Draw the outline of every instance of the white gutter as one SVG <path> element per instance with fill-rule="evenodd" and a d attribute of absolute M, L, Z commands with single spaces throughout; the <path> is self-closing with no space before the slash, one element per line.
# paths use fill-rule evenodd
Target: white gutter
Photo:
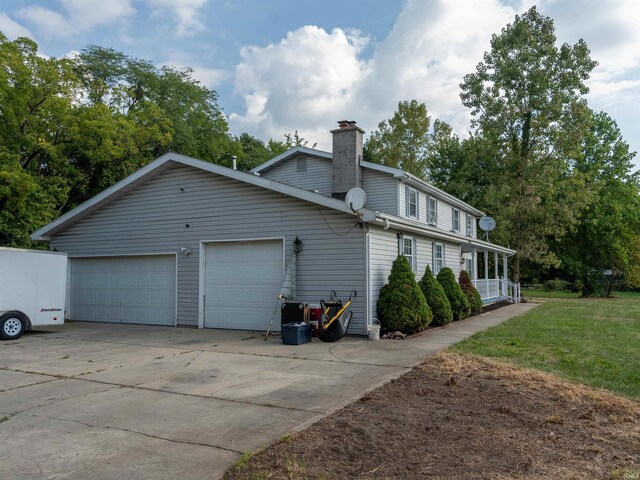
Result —
<path fill-rule="evenodd" d="M 510 255 L 515 255 L 516 251 L 511 249 L 484 241 L 453 233 L 449 233 L 432 226 L 422 224 L 379 212 L 372 212 L 362 216 L 362 220 L 367 223 L 376 225 L 384 228 L 388 221 L 389 228 L 422 235 L 437 239 L 473 246 L 479 248 Z"/>

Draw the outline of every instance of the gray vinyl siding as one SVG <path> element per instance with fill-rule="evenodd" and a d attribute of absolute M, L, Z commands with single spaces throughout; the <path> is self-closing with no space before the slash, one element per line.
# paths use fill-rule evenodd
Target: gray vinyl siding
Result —
<path fill-rule="evenodd" d="M 198 326 L 199 292 L 199 241 L 245 240 L 285 236 L 287 263 L 291 253 L 293 241 L 297 235 L 303 242 L 303 250 L 298 257 L 297 274 L 298 300 L 317 304 L 321 298 L 327 299 L 331 290 L 336 290 L 340 298 L 346 298 L 351 290 L 358 291 L 351 308 L 354 314 L 349 333 L 364 334 L 364 235 L 352 216 L 274 192 L 183 165 L 176 165 L 124 196 L 55 235 L 50 246 L 70 255 L 109 256 L 177 252 L 183 245 L 191 250 L 189 257 L 179 253 L 177 271 L 178 325 Z"/>
<path fill-rule="evenodd" d="M 398 189 L 399 181 L 387 173 L 375 171 L 367 168 L 363 168 L 363 189 L 367 195 L 366 207 L 373 210 L 377 210 L 392 215 L 398 215 Z"/>
<path fill-rule="evenodd" d="M 318 190 L 319 193 L 327 196 L 331 196 L 332 190 L 332 162 L 328 159 L 323 159 L 311 156 L 295 156 L 287 159 L 261 173 L 261 177 L 310 191 Z M 303 172 L 298 172 L 298 158 L 306 158 L 307 169 Z"/>
<path fill-rule="evenodd" d="M 398 257 L 398 233 L 403 233 L 392 230 L 385 230 L 375 227 L 371 227 L 369 233 L 370 293 L 371 318 L 374 323 L 378 321 L 376 304 L 382 287 L 387 283 L 393 261 Z M 433 270 L 432 246 L 434 242 L 443 244 L 445 248 L 444 266 L 451 268 L 458 279 L 460 271 L 460 245 L 452 242 L 445 242 L 425 236 L 409 233 L 404 234 L 413 237 L 415 241 L 417 266 L 416 271 L 416 280 L 420 280 L 424 274 L 427 265 Z"/>
<path fill-rule="evenodd" d="M 369 276 L 370 290 L 370 300 L 371 312 L 370 317 L 373 323 L 378 322 L 377 311 L 377 302 L 380 293 L 380 289 L 387 283 L 393 261 L 398 257 L 398 245 L 397 232 L 390 230 L 385 230 L 377 228 L 370 228 L 369 235 L 369 257 L 370 272 Z"/>
<path fill-rule="evenodd" d="M 447 232 L 451 232 L 453 227 L 452 216 L 452 211 L 453 205 L 439 198 L 432 196 L 430 198 L 436 198 L 437 204 L 437 228 Z M 409 187 L 419 192 L 419 205 L 418 212 L 419 216 L 417 220 L 423 223 L 427 224 L 427 199 L 430 195 L 426 192 L 416 187 L 411 186 Z M 400 183 L 398 198 L 399 198 L 399 208 L 398 213 L 400 217 L 409 218 L 406 214 L 406 184 Z M 466 216 L 467 212 L 461 208 L 456 207 L 460 212 L 460 227 L 459 234 L 466 236 Z M 477 218 L 472 215 L 473 221 L 473 234 L 471 238 L 476 238 L 476 228 Z"/>

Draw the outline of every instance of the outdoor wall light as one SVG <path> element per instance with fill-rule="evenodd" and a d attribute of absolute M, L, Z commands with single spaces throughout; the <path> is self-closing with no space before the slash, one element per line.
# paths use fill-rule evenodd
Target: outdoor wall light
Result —
<path fill-rule="evenodd" d="M 296 237 L 293 243 L 294 251 L 297 254 L 301 252 L 302 251 L 303 243 L 298 237 Z"/>
<path fill-rule="evenodd" d="M 190 255 L 191 254 L 191 250 L 187 247 L 181 246 L 180 249 L 180 253 L 181 253 L 186 256 Z"/>

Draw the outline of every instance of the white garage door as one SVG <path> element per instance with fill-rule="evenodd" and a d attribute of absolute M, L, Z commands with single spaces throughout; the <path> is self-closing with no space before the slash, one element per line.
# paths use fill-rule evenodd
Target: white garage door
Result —
<path fill-rule="evenodd" d="M 176 276 L 176 258 L 172 255 L 85 258 L 70 258 L 70 315 L 71 320 L 175 326 Z"/>
<path fill-rule="evenodd" d="M 283 255 L 283 240 L 266 240 L 262 241 L 230 242 L 209 244 L 205 246 L 205 327 L 253 330 L 266 330 L 272 317 L 284 276 Z M 273 325 L 279 327 L 279 317 Z"/>

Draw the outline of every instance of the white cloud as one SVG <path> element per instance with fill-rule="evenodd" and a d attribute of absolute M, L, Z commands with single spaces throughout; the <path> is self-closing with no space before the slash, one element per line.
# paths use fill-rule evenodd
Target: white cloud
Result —
<path fill-rule="evenodd" d="M 41 6 L 29 6 L 18 10 L 17 15 L 35 28 L 44 35 L 50 37 L 66 37 L 78 32 L 87 32 L 97 26 L 107 25 L 126 20 L 135 14 L 135 10 L 132 6 L 130 0 L 62 0 L 62 4 L 65 10 L 65 15 Z"/>
<path fill-rule="evenodd" d="M 360 57 L 368 38 L 361 34 L 335 29 L 329 33 L 318 27 L 308 26 L 289 33 L 281 42 L 263 47 L 252 46 L 242 49 L 242 61 L 236 68 L 235 91 L 244 98 L 246 112 L 230 114 L 230 124 L 233 132 L 247 131 L 257 136 L 281 138 L 283 133 L 298 129 L 304 137 L 324 148 L 329 148 L 331 140 L 327 132 L 334 126 L 334 122 L 343 118 L 355 119 L 367 132 L 375 128 L 378 122 L 391 116 L 401 100 L 416 99 L 426 103 L 431 114 L 451 122 L 462 134 L 468 127 L 468 114 L 459 101 L 459 86 L 463 75 L 472 71 L 488 45 L 491 34 L 513 19 L 517 10 L 503 5 L 497 0 L 477 0 L 473 9 L 463 2 L 437 2 L 411 1 L 406 4 L 387 38 L 376 46 L 372 58 L 366 61 Z"/>
<path fill-rule="evenodd" d="M 110 24 L 130 18 L 137 12 L 132 5 L 130 0 L 62 0 L 62 4 L 67 11 L 70 21 L 84 30 L 88 30 L 96 26 Z"/>
<path fill-rule="evenodd" d="M 170 15 L 175 16 L 176 26 L 176 33 L 181 36 L 188 36 L 201 31 L 205 30 L 205 26 L 200 17 L 202 14 L 201 9 L 209 0 L 147 0 L 147 4 L 153 9 L 153 13 L 159 15 L 169 12 Z"/>
<path fill-rule="evenodd" d="M 334 120 L 353 115 L 353 101 L 359 85 L 367 74 L 369 66 L 357 57 L 368 40 L 357 31 L 346 32 L 336 28 L 330 33 L 316 26 L 306 26 L 287 34 L 286 38 L 277 43 L 262 47 L 254 46 L 244 47 L 241 52 L 242 62 L 237 66 L 235 76 L 235 89 L 244 99 L 246 110 L 244 114 L 231 114 L 230 121 L 237 131 L 247 131 L 260 136 L 281 139 L 284 133 L 296 130 L 312 143 L 322 140 Z"/>
<path fill-rule="evenodd" d="M 235 133 L 246 131 L 262 138 L 282 138 L 282 134 L 297 129 L 310 141 L 318 141 L 321 148 L 331 148 L 329 131 L 340 118 L 355 119 L 367 132 L 375 128 L 378 122 L 391 116 L 400 100 L 416 99 L 425 103 L 431 114 L 450 123 L 463 136 L 469 128 L 470 113 L 461 103 L 459 86 L 465 74 L 473 72 L 490 46 L 491 35 L 498 32 L 533 5 L 533 0 L 460 2 L 455 0 L 408 0 L 388 36 L 376 45 L 371 59 L 364 59 L 361 41 L 367 37 L 335 29 L 329 33 L 319 27 L 307 26 L 291 32 L 282 41 L 262 47 L 250 45 L 242 50 L 242 60 L 235 72 L 235 91 L 244 99 L 244 112 L 230 114 L 231 131 Z M 600 62 L 589 83 L 591 108 L 607 110 L 615 119 L 620 114 L 620 126 L 634 149 L 640 150 L 634 139 L 639 133 L 625 128 L 625 124 L 633 125 L 628 106 L 635 105 L 640 97 L 640 28 L 640 11 L 635 0 L 604 2 L 597 0 L 544 0 L 537 8 L 554 19 L 559 41 L 573 43 L 583 37 L 592 50 L 592 57 Z"/>
<path fill-rule="evenodd" d="M 18 17 L 22 18 L 30 24 L 37 30 L 46 36 L 67 36 L 70 32 L 68 22 L 65 17 L 58 13 L 43 7 L 37 6 L 23 8 L 17 12 Z"/>
<path fill-rule="evenodd" d="M 0 12 L 0 31 L 5 35 L 11 40 L 15 39 L 19 37 L 28 37 L 33 39 L 32 33 L 25 27 L 11 19 L 9 16 L 4 13 Z"/>

